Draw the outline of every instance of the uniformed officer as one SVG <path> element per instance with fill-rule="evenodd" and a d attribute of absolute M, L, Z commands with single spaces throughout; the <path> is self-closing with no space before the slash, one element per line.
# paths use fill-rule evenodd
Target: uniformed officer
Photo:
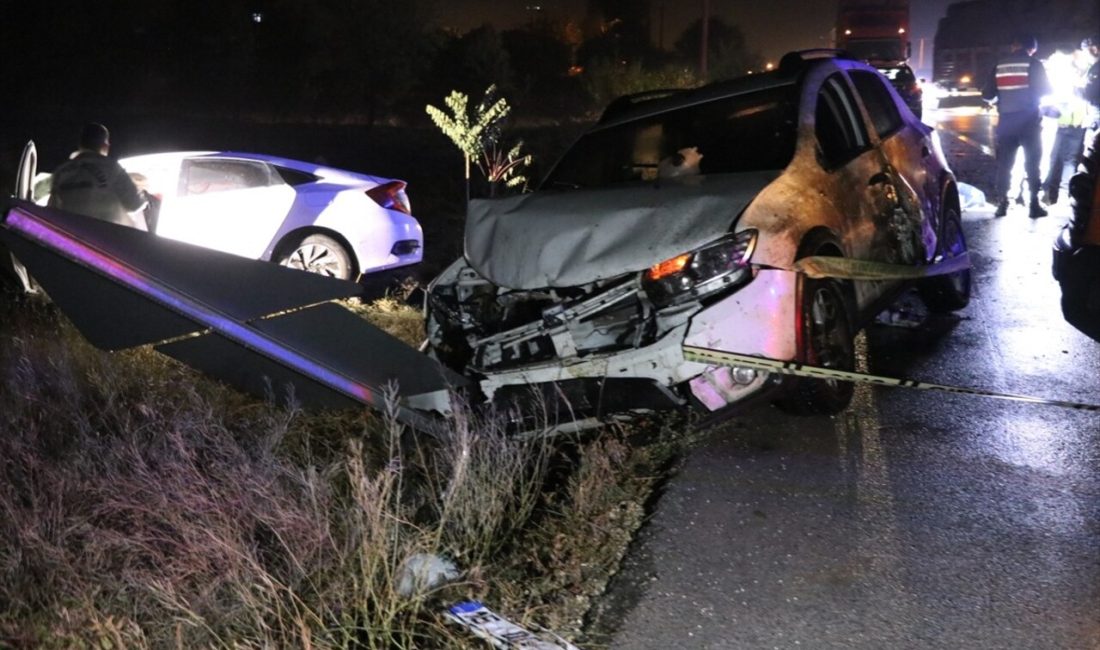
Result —
<path fill-rule="evenodd" d="M 1026 175 L 1030 191 L 1029 214 L 1031 218 L 1045 217 L 1047 213 L 1039 203 L 1040 177 L 1039 167 L 1042 153 L 1040 99 L 1051 92 L 1051 86 L 1042 63 L 1033 57 L 1038 45 L 1034 36 L 1017 35 L 1012 42 L 1009 54 L 999 59 L 983 87 L 983 98 L 990 102 L 995 102 L 999 115 L 995 144 L 997 171 L 995 191 L 998 197 L 996 216 L 1005 216 L 1009 205 L 1008 196 L 1011 173 L 1018 149 L 1022 147 L 1024 151 Z"/>

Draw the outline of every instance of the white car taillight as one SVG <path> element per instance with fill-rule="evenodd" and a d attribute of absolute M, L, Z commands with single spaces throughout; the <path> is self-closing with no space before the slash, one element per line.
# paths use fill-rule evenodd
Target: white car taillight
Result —
<path fill-rule="evenodd" d="M 407 195 L 404 190 L 406 182 L 394 180 L 386 183 L 366 191 L 367 196 L 384 208 L 394 210 L 411 215 L 411 210 Z"/>

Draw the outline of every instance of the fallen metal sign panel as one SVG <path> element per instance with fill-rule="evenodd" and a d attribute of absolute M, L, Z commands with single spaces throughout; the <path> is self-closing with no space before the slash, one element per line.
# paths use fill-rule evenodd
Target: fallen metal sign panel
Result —
<path fill-rule="evenodd" d="M 281 403 L 293 398 L 296 403 L 323 409 L 344 409 L 367 405 L 381 411 L 386 409 L 386 385 L 368 385 L 342 375 L 323 364 L 297 354 L 280 346 L 276 341 L 256 339 L 254 348 L 216 334 L 208 334 L 159 345 L 155 349 L 209 375 L 258 397 L 270 397 Z M 423 431 L 431 431 L 434 425 L 431 417 L 398 403 L 396 413 L 397 420 Z"/>
<path fill-rule="evenodd" d="M 299 373 L 256 350 L 245 347 L 220 335 L 211 333 L 154 346 L 157 351 L 172 357 L 210 376 L 214 377 L 256 396 L 263 397 L 269 395 L 281 403 L 290 396 L 297 402 L 315 407 L 336 409 L 351 408 L 372 398 L 372 392 L 363 387 L 359 399 L 349 396 L 356 388 L 349 383 L 341 390 Z"/>
<path fill-rule="evenodd" d="M 371 386 L 381 386 L 393 381 L 401 395 L 415 395 L 465 386 L 469 383 L 467 379 L 446 368 L 433 359 L 366 322 L 362 318 L 335 304 L 323 304 L 307 309 L 257 321 L 253 324 L 257 330 L 277 340 L 287 342 L 295 351 L 311 358 L 325 359 L 333 370 L 360 383 Z"/>
<path fill-rule="evenodd" d="M 403 398 L 433 394 L 430 403 L 440 404 L 439 392 L 466 384 L 464 379 L 443 369 L 438 363 L 336 305 L 315 303 L 349 294 L 349 283 L 199 248 L 158 241 L 154 235 L 20 202 L 4 216 L 0 236 L 26 263 L 64 313 L 93 344 L 106 349 L 119 349 L 147 343 L 220 379 L 256 393 L 285 390 L 287 384 L 293 385 L 300 402 L 306 406 L 337 407 L 361 404 L 384 409 L 386 388 L 393 383 Z M 402 406 L 397 416 L 414 426 L 425 425 L 426 417 Z"/>
<path fill-rule="evenodd" d="M 292 387 L 294 398 L 301 403 L 320 408 L 347 408 L 361 403 L 385 411 L 387 390 L 404 398 L 465 386 L 469 381 L 444 368 L 434 360 L 401 342 L 337 305 L 324 304 L 254 322 L 248 326 L 226 323 L 214 328 L 217 332 L 164 343 L 154 347 L 159 351 L 255 395 L 283 399 Z M 400 420 L 423 429 L 429 422 L 425 416 L 400 405 L 397 414 Z"/>
<path fill-rule="evenodd" d="M 683 350 L 686 359 L 703 363 L 751 368 L 780 374 L 821 379 L 835 379 L 884 386 L 909 388 L 975 395 L 999 399 L 1054 406 L 1078 410 L 1100 412 L 1100 404 L 1083 403 L 1004 393 L 979 388 L 951 386 L 908 379 L 901 379 L 865 373 L 813 366 L 791 361 L 785 361 L 706 348 L 684 345 Z"/>
<path fill-rule="evenodd" d="M 292 308 L 357 295 L 362 291 L 355 283 L 303 272 L 163 238 L 153 234 L 79 215 L 42 207 L 17 200 L 5 220 L 4 230 L 108 276 L 126 280 L 153 279 L 157 285 L 202 302 L 234 319 L 244 321 Z M 31 267 L 31 274 L 37 277 L 39 273 Z M 49 294 L 53 292 L 43 284 Z"/>
<path fill-rule="evenodd" d="M 0 237 L 49 295 L 51 299 L 94 346 L 108 350 L 118 350 L 180 336 L 203 329 L 202 325 L 133 290 L 107 275 L 131 274 L 125 269 L 114 267 L 114 262 L 81 242 L 55 232 L 23 211 L 13 209 L 0 232 Z M 90 270 L 96 263 L 104 266 L 104 273 Z"/>

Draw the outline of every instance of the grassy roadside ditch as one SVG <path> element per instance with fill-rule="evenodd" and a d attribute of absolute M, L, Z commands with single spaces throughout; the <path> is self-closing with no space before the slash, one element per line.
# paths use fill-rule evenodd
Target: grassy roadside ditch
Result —
<path fill-rule="evenodd" d="M 449 435 L 439 440 L 414 435 L 386 415 L 366 412 L 308 413 L 241 396 L 148 349 L 107 354 L 91 348 L 51 306 L 3 297 L 0 308 L 0 555 L 0 647 L 90 648 L 291 647 L 316 648 L 394 648 L 487 647 L 440 616 L 447 604 L 476 598 L 517 623 L 583 643 L 585 614 L 618 566 L 664 468 L 688 441 L 682 421 L 673 418 L 553 440 L 518 440 L 505 434 L 498 418 L 463 411 L 448 423 Z M 462 573 L 455 582 L 408 598 L 398 594 L 406 559 L 421 553 L 452 559 Z M 418 311 L 387 299 L 354 309 L 395 335 L 414 343 L 423 333 Z"/>

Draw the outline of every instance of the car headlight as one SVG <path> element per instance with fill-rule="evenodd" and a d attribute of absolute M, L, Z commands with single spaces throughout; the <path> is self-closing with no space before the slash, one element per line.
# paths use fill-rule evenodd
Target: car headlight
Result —
<path fill-rule="evenodd" d="M 746 229 L 695 250 L 658 263 L 646 271 L 643 276 L 643 286 L 647 294 L 654 303 L 664 305 L 704 296 L 726 288 L 742 284 L 751 278 L 750 260 L 755 248 L 758 232 L 754 229 Z"/>

